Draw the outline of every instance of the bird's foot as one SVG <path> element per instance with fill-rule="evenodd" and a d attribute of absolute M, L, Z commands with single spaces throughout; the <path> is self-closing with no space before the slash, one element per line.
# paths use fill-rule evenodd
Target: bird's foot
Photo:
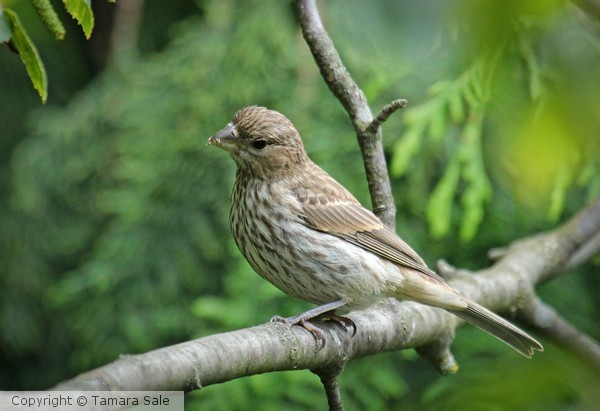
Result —
<path fill-rule="evenodd" d="M 314 338 L 317 345 L 317 352 L 324 348 L 326 339 L 324 331 L 320 328 L 316 326 L 306 319 L 300 318 L 297 316 L 285 318 L 278 315 L 276 315 L 271 318 L 270 322 L 280 322 L 290 326 L 297 325 L 301 326 L 312 334 Z"/>
<path fill-rule="evenodd" d="M 319 306 L 295 316 L 286 318 L 276 315 L 271 318 L 271 322 L 282 322 L 291 326 L 294 325 L 299 325 L 311 333 L 314 337 L 317 344 L 317 352 L 324 348 L 325 342 L 325 334 L 322 329 L 312 324 L 309 320 L 322 317 L 328 318 L 333 321 L 343 326 L 346 330 L 353 329 L 353 336 L 356 332 L 356 326 L 353 321 L 345 317 L 338 316 L 333 312 L 347 303 L 343 300 L 339 300 Z"/>
<path fill-rule="evenodd" d="M 347 332 L 351 332 L 352 337 L 357 333 L 357 327 L 353 320 L 347 317 L 338 315 L 333 312 L 328 312 L 330 313 L 323 314 L 323 317 L 327 318 L 331 321 L 341 326 Z"/>

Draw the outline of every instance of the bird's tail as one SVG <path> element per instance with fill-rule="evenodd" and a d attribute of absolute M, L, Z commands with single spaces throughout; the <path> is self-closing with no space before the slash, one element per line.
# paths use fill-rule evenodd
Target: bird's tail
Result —
<path fill-rule="evenodd" d="M 468 300 L 468 306 L 463 310 L 448 310 L 452 313 L 494 336 L 507 344 L 521 354 L 530 359 L 533 354 L 533 350 L 540 351 L 544 351 L 541 344 L 522 330 L 486 308 Z"/>

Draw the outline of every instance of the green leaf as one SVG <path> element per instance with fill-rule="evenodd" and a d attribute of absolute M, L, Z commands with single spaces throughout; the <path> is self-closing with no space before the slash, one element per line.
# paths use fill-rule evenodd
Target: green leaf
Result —
<path fill-rule="evenodd" d="M 481 101 L 479 97 L 478 97 L 472 82 L 470 82 L 462 89 L 462 94 L 468 106 L 473 107 L 477 107 L 479 106 Z"/>
<path fill-rule="evenodd" d="M 465 118 L 465 113 L 462 95 L 459 88 L 457 90 L 449 94 L 448 99 L 448 106 L 450 114 L 450 117 L 453 122 L 458 124 L 463 122 Z"/>
<path fill-rule="evenodd" d="M 491 197 L 491 190 L 486 178 L 483 174 L 480 179 L 473 183 L 468 185 L 461 199 L 463 207 L 463 213 L 460 230 L 460 240 L 465 243 L 471 240 L 477 232 L 478 228 L 482 221 L 484 216 L 485 210 L 484 206 Z"/>
<path fill-rule="evenodd" d="M 444 135 L 447 127 L 446 120 L 446 116 L 445 107 L 441 106 L 440 109 L 432 113 L 432 115 L 429 119 L 429 132 L 431 139 L 435 142 L 439 142 Z"/>
<path fill-rule="evenodd" d="M 557 221 L 563 210 L 567 191 L 571 184 L 572 174 L 569 169 L 569 168 L 563 165 L 559 168 L 555 178 L 554 185 L 551 196 L 550 206 L 548 212 L 548 218 L 553 222 Z"/>
<path fill-rule="evenodd" d="M 11 31 L 13 44 L 18 51 L 21 59 L 33 84 L 33 86 L 38 92 L 41 98 L 43 105 L 47 100 L 47 77 L 45 69 L 38 52 L 35 46 L 25 31 L 17 15 L 11 9 L 5 9 L 4 12 Z"/>
<path fill-rule="evenodd" d="M 578 177 L 576 182 L 579 187 L 587 187 L 587 198 L 590 200 L 594 199 L 600 196 L 600 164 L 597 164 L 593 161 L 592 161 L 585 164 Z"/>
<path fill-rule="evenodd" d="M 460 176 L 460 164 L 459 157 L 455 156 L 446 170 L 444 175 L 433 191 L 428 201 L 427 208 L 427 218 L 429 222 L 431 235 L 435 238 L 440 238 L 446 235 L 450 230 L 452 219 L 452 214 L 453 198 L 456 191 Z"/>
<path fill-rule="evenodd" d="M 470 241 L 476 233 L 485 213 L 484 205 L 488 202 L 493 193 L 490 182 L 488 181 L 483 162 L 481 147 L 481 137 L 484 114 L 484 110 L 482 106 L 477 109 L 472 109 L 469 114 L 469 118 L 463 130 L 461 137 L 461 146 L 458 154 L 463 164 L 462 176 L 467 185 L 461 199 L 463 207 L 463 213 L 460 230 L 460 239 L 464 242 Z"/>
<path fill-rule="evenodd" d="M 431 85 L 428 91 L 430 95 L 434 96 L 440 94 L 444 92 L 452 85 L 452 81 L 439 81 Z"/>
<path fill-rule="evenodd" d="M 407 170 L 409 163 L 413 156 L 419 149 L 422 143 L 422 138 L 425 125 L 424 123 L 418 123 L 408 128 L 402 137 L 395 146 L 393 157 L 390 168 L 391 172 L 396 176 L 402 176 Z"/>
<path fill-rule="evenodd" d="M 44 24 L 50 32 L 55 38 L 55 39 L 60 40 L 64 38 L 66 31 L 63 25 L 49 0 L 31 0 L 34 7 L 41 19 Z"/>
<path fill-rule="evenodd" d="M 90 0 L 62 0 L 68 12 L 81 26 L 85 36 L 88 40 L 90 38 L 94 25 L 94 16 L 92 11 L 91 6 Z"/>
<path fill-rule="evenodd" d="M 542 94 L 542 72 L 540 64 L 536 55 L 532 47 L 522 38 L 519 44 L 519 49 L 525 62 L 529 72 L 529 90 L 531 99 L 536 100 L 540 98 Z"/>
<path fill-rule="evenodd" d="M 3 11 L 0 7 L 0 43 L 4 42 L 8 42 L 11 38 L 11 31 L 8 20 L 3 15 Z"/>

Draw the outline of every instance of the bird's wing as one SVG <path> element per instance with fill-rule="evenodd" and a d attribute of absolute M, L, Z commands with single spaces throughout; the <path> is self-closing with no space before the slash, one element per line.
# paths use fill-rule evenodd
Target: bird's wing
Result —
<path fill-rule="evenodd" d="M 298 188 L 293 191 L 302 206 L 302 215 L 300 216 L 306 225 L 314 229 L 334 235 L 390 261 L 405 267 L 413 269 L 437 280 L 445 282 L 441 277 L 427 267 L 425 263 L 417 253 L 394 232 L 388 228 L 370 211 L 365 208 L 346 190 L 332 179 L 325 184 L 318 188 Z"/>

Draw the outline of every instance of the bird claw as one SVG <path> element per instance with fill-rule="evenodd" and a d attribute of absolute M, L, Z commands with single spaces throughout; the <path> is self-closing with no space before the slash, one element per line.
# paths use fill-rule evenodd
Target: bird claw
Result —
<path fill-rule="evenodd" d="M 357 331 L 357 327 L 353 320 L 347 317 L 341 316 L 334 313 L 330 313 L 326 316 L 330 319 L 329 320 L 341 326 L 347 332 L 351 332 L 351 337 L 355 336 Z"/>
<path fill-rule="evenodd" d="M 270 322 L 280 322 L 290 326 L 295 324 L 290 320 L 294 317 L 288 318 L 277 315 L 273 315 L 275 316 L 271 317 Z"/>
<path fill-rule="evenodd" d="M 334 311 L 347 303 L 343 300 L 339 300 L 322 305 L 300 314 L 296 316 L 287 318 L 276 315 L 271 318 L 270 322 L 280 322 L 290 326 L 299 325 L 311 333 L 314 337 L 317 344 L 317 352 L 323 349 L 326 341 L 324 331 L 309 321 L 313 319 L 326 318 L 343 327 L 347 332 L 352 330 L 351 336 L 355 336 L 357 329 L 356 325 L 350 318 L 339 316 Z"/>
<path fill-rule="evenodd" d="M 313 336 L 317 345 L 317 352 L 323 349 L 325 345 L 325 334 L 322 329 L 316 326 L 310 322 L 302 319 L 298 320 L 297 317 L 290 317 L 288 318 L 276 315 L 271 318 L 270 322 L 278 322 L 283 323 L 290 326 L 298 325 L 310 332 Z"/>
<path fill-rule="evenodd" d="M 321 350 L 325 347 L 325 341 L 326 343 L 325 335 L 322 329 L 316 326 L 307 320 L 303 320 L 297 323 L 313 335 L 313 336 L 317 345 L 317 352 Z"/>

